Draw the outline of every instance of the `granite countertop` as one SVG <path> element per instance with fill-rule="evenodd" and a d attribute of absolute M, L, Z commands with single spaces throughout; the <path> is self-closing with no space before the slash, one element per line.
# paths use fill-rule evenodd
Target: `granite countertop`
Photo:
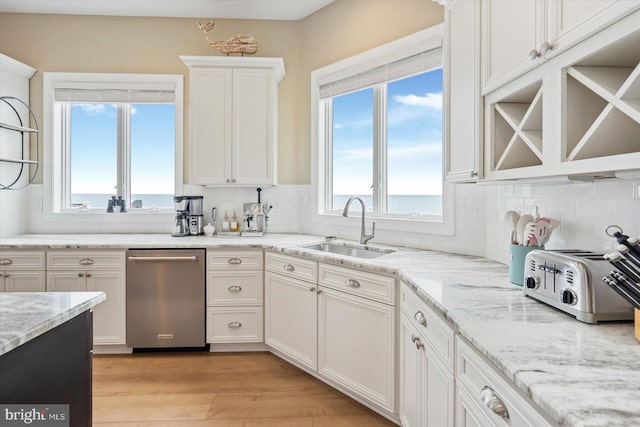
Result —
<path fill-rule="evenodd" d="M 102 292 L 72 292 L 26 293 L 0 293 L 0 356 L 29 341 L 45 333 L 59 325 L 94 307 L 106 299 L 106 295 Z"/>
<path fill-rule="evenodd" d="M 509 282 L 507 266 L 485 258 L 429 251 L 405 249 L 374 259 L 361 259 L 319 252 L 299 247 L 324 240 L 321 236 L 294 234 L 269 234 L 260 238 L 228 237 L 196 237 L 176 238 L 160 235 L 30 235 L 0 239 L 0 249 L 92 248 L 201 247 L 210 248 L 261 248 L 398 277 L 414 289 L 422 300 L 447 320 L 455 331 L 471 343 L 560 426 L 640 426 L 640 343 L 634 339 L 633 323 L 619 322 L 591 325 L 585 324 L 566 314 L 523 295 L 522 288 Z"/>

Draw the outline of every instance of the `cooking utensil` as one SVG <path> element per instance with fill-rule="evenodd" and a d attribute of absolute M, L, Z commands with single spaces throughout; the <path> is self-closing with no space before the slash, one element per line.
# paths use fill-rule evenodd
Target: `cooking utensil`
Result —
<path fill-rule="evenodd" d="M 513 210 L 509 210 L 505 212 L 503 221 L 511 228 L 511 242 L 515 244 L 517 241 L 516 229 L 517 223 L 520 217 L 519 213 Z"/>
<path fill-rule="evenodd" d="M 623 230 L 617 225 L 611 225 L 606 228 L 606 234 L 610 236 L 616 238 L 617 242 L 629 248 L 630 252 L 634 253 L 636 256 L 640 257 L 640 240 L 635 237 L 630 237 L 623 234 Z"/>
<path fill-rule="evenodd" d="M 608 261 L 615 267 L 629 277 L 638 282 L 640 282 L 640 274 L 627 259 L 623 258 L 620 254 L 616 252 L 612 252 L 612 253 L 604 255 L 604 259 Z"/>
<path fill-rule="evenodd" d="M 526 224 L 534 220 L 533 216 L 528 214 L 523 214 L 525 215 L 521 215 L 516 224 L 517 243 L 520 245 L 524 245 L 525 231 Z"/>

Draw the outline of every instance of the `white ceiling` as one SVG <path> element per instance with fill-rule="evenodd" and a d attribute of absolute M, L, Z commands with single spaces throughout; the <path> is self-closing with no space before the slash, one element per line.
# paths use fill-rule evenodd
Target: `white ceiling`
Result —
<path fill-rule="evenodd" d="M 175 17 L 196 18 L 262 19 L 275 20 L 299 20 L 307 16 L 333 2 L 335 0 L 54 0 L 0 0 L 0 12 L 19 13 L 31 13 L 95 15 L 132 16 Z"/>

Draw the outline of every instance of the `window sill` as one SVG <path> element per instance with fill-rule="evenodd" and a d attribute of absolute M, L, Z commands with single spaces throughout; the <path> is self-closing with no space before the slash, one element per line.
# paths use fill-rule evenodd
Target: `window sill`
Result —
<path fill-rule="evenodd" d="M 365 219 L 367 232 L 371 232 L 371 223 L 376 222 L 376 230 L 382 230 L 443 235 L 454 235 L 453 221 L 445 218 L 439 221 L 423 219 L 378 217 L 365 215 Z M 344 218 L 341 214 L 317 214 L 312 217 L 312 223 L 321 225 L 340 226 L 346 226 L 360 229 L 361 224 L 361 218 L 360 214 L 354 214 Z"/>

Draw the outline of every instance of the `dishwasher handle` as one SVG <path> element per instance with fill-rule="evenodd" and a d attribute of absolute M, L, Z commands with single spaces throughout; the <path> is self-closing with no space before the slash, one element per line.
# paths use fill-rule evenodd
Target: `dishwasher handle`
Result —
<path fill-rule="evenodd" d="M 145 262 L 150 261 L 198 261 L 198 256 L 195 255 L 191 256 L 129 256 L 127 261 L 141 261 Z"/>

